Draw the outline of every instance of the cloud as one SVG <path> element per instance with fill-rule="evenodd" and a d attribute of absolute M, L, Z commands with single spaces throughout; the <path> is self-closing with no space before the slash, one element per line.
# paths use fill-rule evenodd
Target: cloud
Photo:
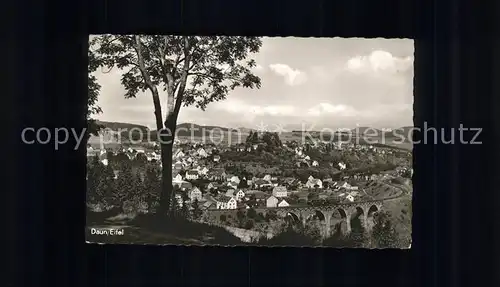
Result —
<path fill-rule="evenodd" d="M 284 77 L 285 79 L 285 83 L 291 86 L 294 86 L 302 84 L 306 82 L 307 80 L 307 74 L 297 69 L 293 69 L 289 66 L 284 64 L 272 64 L 268 66 L 272 71 L 279 75 Z"/>
<path fill-rule="evenodd" d="M 353 116 L 357 114 L 356 110 L 353 108 L 349 106 L 343 105 L 334 105 L 327 103 L 321 103 L 319 104 L 314 106 L 308 109 L 307 114 L 310 116 L 336 115 L 347 116 Z"/>
<path fill-rule="evenodd" d="M 357 56 L 352 58 L 347 61 L 346 65 L 346 69 L 352 72 L 361 73 L 365 72 L 386 73 L 396 73 L 405 71 L 413 67 L 413 56 L 403 57 L 404 58 L 394 56 L 390 53 L 385 51 L 377 50 L 368 55 L 362 56 Z"/>

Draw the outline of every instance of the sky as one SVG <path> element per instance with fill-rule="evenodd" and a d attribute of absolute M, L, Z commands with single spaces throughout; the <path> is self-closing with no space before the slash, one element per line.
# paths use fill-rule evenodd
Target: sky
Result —
<path fill-rule="evenodd" d="M 413 72 L 414 50 L 413 39 L 399 39 L 327 38 L 265 37 L 260 51 L 250 56 L 258 62 L 253 72 L 261 78 L 262 85 L 260 89 L 235 88 L 225 100 L 209 104 L 205 111 L 193 107 L 182 107 L 179 116 L 178 123 L 194 123 L 200 125 L 213 125 L 236 128 L 240 127 L 255 128 L 265 126 L 280 125 L 287 129 L 355 128 L 357 126 L 367 126 L 377 128 L 396 128 L 404 126 L 413 126 Z M 152 99 L 151 94 L 147 91 L 132 99 L 124 99 L 125 91 L 120 82 L 122 70 L 114 69 L 105 74 L 100 70 L 94 73 L 102 87 L 99 96 L 98 104 L 104 111 L 95 118 L 105 121 L 122 122 L 140 124 L 155 129 Z M 166 95 L 162 94 L 162 104 L 166 104 Z"/>

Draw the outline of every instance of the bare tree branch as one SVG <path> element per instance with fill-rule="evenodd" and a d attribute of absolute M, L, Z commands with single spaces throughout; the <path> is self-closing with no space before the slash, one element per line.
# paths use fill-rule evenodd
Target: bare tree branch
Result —
<path fill-rule="evenodd" d="M 134 48 L 137 54 L 140 71 L 144 79 L 146 84 L 152 93 L 153 101 L 155 111 L 155 115 L 157 127 L 158 131 L 163 128 L 163 123 L 162 116 L 161 105 L 157 88 L 152 82 L 149 74 L 146 69 L 142 55 L 142 44 L 140 40 L 140 36 L 136 35 L 135 38 L 135 43 Z"/>
<path fill-rule="evenodd" d="M 183 69 L 180 81 L 179 88 L 177 92 L 177 96 L 174 111 L 175 117 L 177 117 L 181 107 L 184 94 L 187 82 L 188 73 L 191 57 L 190 49 L 191 49 L 189 41 L 189 37 L 184 37 L 184 59 L 185 57 Z"/>

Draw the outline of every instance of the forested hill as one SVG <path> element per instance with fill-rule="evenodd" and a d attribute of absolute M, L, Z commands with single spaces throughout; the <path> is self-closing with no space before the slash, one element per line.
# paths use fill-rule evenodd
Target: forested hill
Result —
<path fill-rule="evenodd" d="M 236 133 L 237 129 L 230 128 L 218 126 L 204 126 L 191 123 L 182 123 L 177 125 L 177 129 L 176 134 L 179 136 L 208 136 L 211 134 L 218 135 L 222 133 L 225 134 L 232 132 Z M 103 127 L 111 130 L 116 131 L 121 130 L 125 140 L 129 137 L 130 131 L 137 133 L 139 133 L 139 128 L 143 133 L 147 133 L 154 139 L 157 133 L 156 130 L 150 130 L 148 127 L 136 124 L 118 122 L 114 122 L 98 121 L 97 123 Z M 242 134 L 247 134 L 250 129 L 239 129 Z"/>
<path fill-rule="evenodd" d="M 121 131 L 127 130 L 129 131 L 135 128 L 145 132 L 149 131 L 149 128 L 145 126 L 136 124 L 127 123 L 119 122 L 115 122 L 97 121 L 97 124 L 102 126 L 105 128 L 110 129 L 114 131 L 123 130 Z"/>

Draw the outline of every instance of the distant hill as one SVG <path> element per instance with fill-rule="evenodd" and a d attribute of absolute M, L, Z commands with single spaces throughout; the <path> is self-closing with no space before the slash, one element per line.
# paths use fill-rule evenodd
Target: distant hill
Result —
<path fill-rule="evenodd" d="M 365 134 L 377 136 L 377 135 L 380 136 L 384 133 L 382 130 L 369 127 L 357 127 L 359 128 L 352 129 L 350 132 L 356 135 L 365 135 Z"/>
<path fill-rule="evenodd" d="M 177 124 L 177 129 L 176 134 L 179 136 L 192 136 L 190 135 L 199 136 L 204 136 L 202 135 L 208 136 L 211 134 L 216 136 L 222 133 L 226 134 L 232 132 L 236 133 L 238 129 L 226 128 L 228 127 L 212 126 L 204 126 L 191 123 L 183 123 L 178 125 Z"/>
<path fill-rule="evenodd" d="M 404 138 L 406 142 L 412 138 L 413 134 L 412 134 L 414 127 L 409 126 L 405 126 L 397 129 L 394 129 L 390 134 L 391 137 L 400 138 Z"/>
<path fill-rule="evenodd" d="M 216 136 L 222 133 L 227 135 L 229 132 L 234 133 L 241 132 L 244 136 L 256 131 L 255 130 L 243 127 L 236 129 L 218 126 L 206 126 L 189 123 L 182 123 L 177 126 L 176 135 L 183 137 L 194 135 L 195 137 L 208 136 L 212 135 Z M 361 135 L 366 134 L 371 135 L 376 133 L 381 136 L 384 134 L 385 138 L 399 138 L 404 137 L 405 141 L 407 141 L 411 130 L 414 127 L 407 126 L 385 132 L 381 130 L 368 127 L 361 127 L 340 132 L 335 132 L 334 138 L 347 136 L 351 133 Z M 157 130 L 151 130 L 147 127 L 142 125 L 119 122 L 115 122 L 97 121 L 97 124 L 116 132 L 120 129 L 123 131 L 131 131 L 133 128 L 136 133 L 122 132 L 122 140 L 127 140 L 130 136 L 139 138 L 139 134 L 138 130 L 141 130 L 145 135 L 149 134 L 150 139 L 154 141 L 157 135 Z M 300 137 L 303 131 L 298 130 L 294 130 L 291 134 Z M 314 137 L 321 133 L 318 131 L 307 131 Z M 91 142 L 98 140 L 98 137 L 91 136 Z M 113 132 L 111 137 L 115 137 L 118 135 Z"/>
<path fill-rule="evenodd" d="M 136 124 L 127 123 L 119 122 L 96 121 L 97 124 L 102 126 L 105 128 L 110 129 L 114 131 L 122 130 L 126 130 L 139 129 L 144 132 L 150 131 L 148 127 Z"/>

